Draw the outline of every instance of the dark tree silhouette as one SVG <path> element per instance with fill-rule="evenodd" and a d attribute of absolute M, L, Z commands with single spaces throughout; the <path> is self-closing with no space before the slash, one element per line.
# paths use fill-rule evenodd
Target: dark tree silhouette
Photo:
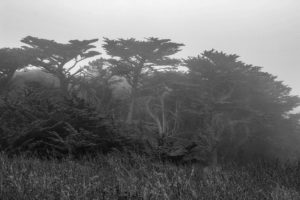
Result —
<path fill-rule="evenodd" d="M 130 124 L 132 122 L 136 99 L 138 94 L 141 81 L 143 77 L 154 71 L 158 69 L 164 69 L 172 67 L 179 63 L 179 60 L 170 58 L 170 56 L 178 52 L 183 45 L 184 44 L 175 43 L 168 39 L 148 38 L 143 41 L 132 39 L 122 39 L 112 40 L 105 37 L 103 47 L 107 54 L 111 56 L 111 59 L 107 59 L 112 69 L 113 73 L 117 75 L 124 76 L 127 80 L 131 87 L 131 94 L 130 101 L 128 109 L 128 113 L 126 121 Z"/>
<path fill-rule="evenodd" d="M 1 49 L 0 50 L 0 93 L 7 89 L 8 86 L 16 70 L 23 68 L 29 65 L 30 61 L 34 58 L 28 54 L 26 50 L 19 48 L 3 48 Z"/>
<path fill-rule="evenodd" d="M 60 82 L 60 87 L 63 94 L 68 95 L 68 87 L 70 83 L 74 85 L 73 83 L 76 79 L 76 75 L 84 71 L 83 67 L 78 68 L 77 64 L 82 61 L 100 54 L 99 52 L 90 50 L 96 47 L 91 43 L 95 43 L 99 39 L 85 40 L 71 40 L 66 44 L 58 43 L 52 40 L 42 39 L 30 36 L 28 36 L 21 40 L 21 41 L 29 46 L 22 47 L 31 52 L 31 54 L 35 56 L 35 59 L 30 63 L 34 66 L 43 68 L 47 72 L 52 74 L 58 78 Z"/>
<path fill-rule="evenodd" d="M 284 135 L 288 138 L 292 139 L 285 132 L 278 133 L 279 127 L 287 123 L 289 116 L 288 112 L 299 105 L 300 101 L 299 97 L 290 95 L 290 88 L 285 85 L 280 81 L 277 81 L 275 76 L 265 72 L 262 72 L 260 67 L 245 64 L 237 60 L 238 55 L 230 55 L 213 50 L 206 51 L 201 55 L 197 57 L 191 57 L 185 60 L 185 64 L 189 71 L 189 82 L 190 86 L 189 91 L 185 93 L 189 102 L 185 104 L 190 113 L 189 121 L 197 120 L 195 129 L 200 128 L 203 134 L 209 135 L 215 154 L 215 162 L 217 162 L 217 151 L 222 147 L 226 146 L 226 150 L 231 149 L 235 154 L 237 149 L 243 146 L 250 140 L 257 144 L 261 141 L 265 145 L 272 140 L 274 142 L 278 137 L 278 135 Z"/>

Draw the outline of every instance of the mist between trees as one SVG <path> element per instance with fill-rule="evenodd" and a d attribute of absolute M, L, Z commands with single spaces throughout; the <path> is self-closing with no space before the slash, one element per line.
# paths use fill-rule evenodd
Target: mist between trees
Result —
<path fill-rule="evenodd" d="M 90 155 L 118 150 L 124 152 L 132 151 L 177 162 L 199 162 L 205 165 L 216 165 L 223 160 L 252 160 L 258 157 L 288 159 L 298 159 L 300 142 L 299 114 L 290 114 L 300 103 L 300 97 L 290 95 L 291 89 L 273 75 L 263 71 L 261 67 L 246 64 L 239 60 L 239 56 L 213 50 L 205 51 L 198 55 L 182 59 L 175 59 L 171 57 L 185 46 L 167 39 L 147 38 L 143 40 L 129 39 L 114 39 L 104 38 L 102 47 L 108 56 L 102 57 L 99 52 L 93 50 L 98 39 L 84 40 L 72 40 L 64 44 L 51 40 L 28 36 L 21 40 L 26 45 L 20 48 L 0 48 L 0 132 L 1 150 L 11 154 L 27 153 L 43 157 L 56 157 Z M 88 65 L 80 66 L 81 61 L 94 58 Z M 185 66 L 186 71 L 178 70 L 179 66 Z M 23 70 L 30 65 L 37 68 L 31 69 Z"/>

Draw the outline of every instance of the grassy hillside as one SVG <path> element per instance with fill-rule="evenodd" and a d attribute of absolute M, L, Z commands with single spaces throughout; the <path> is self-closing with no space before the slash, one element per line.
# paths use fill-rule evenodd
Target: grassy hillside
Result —
<path fill-rule="evenodd" d="M 32 158 L 20 157 L 10 158 L 3 154 L 0 155 L 0 200 L 25 199 L 116 199 L 168 199 L 172 200 L 179 199 L 185 200 L 190 199 L 204 199 L 202 200 L 218 199 L 300 199 L 300 165 L 281 165 L 275 162 L 259 162 L 255 164 L 239 164 L 227 163 L 218 168 L 204 169 L 200 166 L 194 165 L 177 166 L 160 162 L 154 162 L 148 159 L 135 155 L 130 157 L 116 153 L 105 156 L 99 156 L 93 159 L 84 159 L 75 161 L 70 159 L 62 160 L 39 160 Z"/>

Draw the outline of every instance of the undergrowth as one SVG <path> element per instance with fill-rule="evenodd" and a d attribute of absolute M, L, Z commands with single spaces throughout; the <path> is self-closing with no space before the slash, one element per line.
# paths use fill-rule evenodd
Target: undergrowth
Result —
<path fill-rule="evenodd" d="M 263 161 L 249 164 L 225 163 L 218 167 L 212 168 L 204 168 L 199 165 L 194 164 L 177 166 L 175 165 L 152 160 L 135 154 L 131 155 L 126 155 L 119 153 L 113 153 L 106 155 L 102 155 L 92 158 L 85 158 L 78 160 L 73 160 L 69 158 L 62 160 L 41 160 L 34 158 L 21 156 L 13 157 L 9 157 L 5 154 L 0 154 L 0 199 L 5 200 L 22 199 L 26 200 L 41 199 L 115 199 L 119 200 L 130 199 L 134 200 L 163 199 L 175 200 L 180 199 L 184 200 L 193 199 L 201 200 L 234 199 L 300 199 L 300 165 L 294 164 L 289 164 L 283 165 L 274 161 Z"/>

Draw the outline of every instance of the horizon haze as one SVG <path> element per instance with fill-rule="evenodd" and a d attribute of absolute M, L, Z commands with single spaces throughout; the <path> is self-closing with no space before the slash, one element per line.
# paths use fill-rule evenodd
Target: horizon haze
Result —
<path fill-rule="evenodd" d="M 131 38 L 142 39 L 148 37 L 156 37 L 169 39 L 173 41 L 186 44 L 176 56 L 182 58 L 199 55 L 205 50 L 215 49 L 230 54 L 236 54 L 240 56 L 239 60 L 251 65 L 263 67 L 263 70 L 276 76 L 292 89 L 291 95 L 300 95 L 300 69 L 299 65 L 300 61 L 300 1 L 296 0 L 262 0 L 258 1 L 220 0 L 191 0 L 187 1 L 181 0 L 146 0 L 109 0 L 54 0 L 50 1 L 44 0 L 25 0 L 21 1 L 15 0 L 0 0 L 0 11 L 2 16 L 0 20 L 0 33 L 1 39 L 0 48 L 9 47 L 18 47 L 23 45 L 20 40 L 29 35 L 41 38 L 52 39 L 58 42 L 66 42 L 73 39 L 86 39 L 99 38 L 98 47 L 101 53 L 105 53 L 101 48 L 102 37 L 107 37 L 112 39 L 119 38 Z"/>

